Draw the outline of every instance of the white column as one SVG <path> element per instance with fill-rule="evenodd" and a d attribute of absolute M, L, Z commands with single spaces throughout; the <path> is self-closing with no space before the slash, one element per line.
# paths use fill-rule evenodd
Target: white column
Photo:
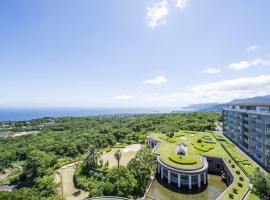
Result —
<path fill-rule="evenodd" d="M 204 173 L 204 184 L 206 184 L 207 180 L 207 175 L 205 171 Z"/>
<path fill-rule="evenodd" d="M 171 182 L 171 173 L 168 169 L 168 184 L 172 183 Z"/>
<path fill-rule="evenodd" d="M 161 179 L 163 179 L 163 168 L 164 167 L 160 166 L 161 170 Z"/>
<path fill-rule="evenodd" d="M 158 174 L 160 174 L 160 164 L 158 162 Z"/>
<path fill-rule="evenodd" d="M 199 174 L 198 177 L 198 188 L 201 188 L 201 174 Z"/>
<path fill-rule="evenodd" d="M 190 174 L 189 177 L 189 189 L 192 189 L 192 178 Z"/>
<path fill-rule="evenodd" d="M 178 174 L 178 188 L 182 187 L 181 186 L 181 176 L 182 175 Z"/>

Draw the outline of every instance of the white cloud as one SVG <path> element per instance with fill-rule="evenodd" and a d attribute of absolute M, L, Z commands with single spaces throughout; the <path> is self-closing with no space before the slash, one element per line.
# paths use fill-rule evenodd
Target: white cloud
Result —
<path fill-rule="evenodd" d="M 134 96 L 132 95 L 118 95 L 120 96 L 116 96 L 115 95 L 114 100 L 123 102 L 124 101 L 128 101 L 134 98 Z"/>
<path fill-rule="evenodd" d="M 228 68 L 230 69 L 237 70 L 242 70 L 253 67 L 260 65 L 264 66 L 269 65 L 270 65 L 270 60 L 265 59 L 261 58 L 257 58 L 253 60 L 242 61 L 230 64 Z"/>
<path fill-rule="evenodd" d="M 176 6 L 180 8 L 180 9 L 184 9 L 185 8 L 187 4 L 187 0 L 173 0 L 176 2 Z"/>
<path fill-rule="evenodd" d="M 161 85 L 167 83 L 168 81 L 165 76 L 161 75 L 159 76 L 156 77 L 156 78 L 144 81 L 143 80 L 143 84 L 150 84 Z"/>
<path fill-rule="evenodd" d="M 208 83 L 196 85 L 191 88 L 191 92 L 196 95 L 199 99 L 197 99 L 203 101 L 205 100 L 209 102 L 225 102 L 235 98 L 242 98 L 260 95 L 265 95 L 270 93 L 270 75 L 261 75 L 263 76 L 250 77 L 235 79 L 217 82 L 212 83 Z"/>
<path fill-rule="evenodd" d="M 147 7 L 147 14 L 146 19 L 148 23 L 151 28 L 154 28 L 159 25 L 167 23 L 165 18 L 168 14 L 169 12 L 168 8 L 168 4 L 167 0 L 165 0 L 158 3 L 153 4 L 152 7 Z"/>
<path fill-rule="evenodd" d="M 261 75 L 263 76 L 248 77 L 228 80 L 215 82 L 198 84 L 193 86 L 189 88 L 183 89 L 179 92 L 165 93 L 161 94 L 157 93 L 144 95 L 141 95 L 138 100 L 137 105 L 140 104 L 148 106 L 153 106 L 174 107 L 179 109 L 182 106 L 199 103 L 220 102 L 220 103 L 227 102 L 237 98 L 246 98 L 256 96 L 261 96 L 270 94 L 270 75 Z"/>
<path fill-rule="evenodd" d="M 251 77 L 243 78 L 228 80 L 218 82 L 202 84 L 197 85 L 192 87 L 192 91 L 195 92 L 201 92 L 218 91 L 222 92 L 227 91 L 240 90 L 238 91 L 257 89 L 263 87 L 270 87 L 270 75 L 261 75 L 263 76 Z"/>
<path fill-rule="evenodd" d="M 246 51 L 250 52 L 254 51 L 259 48 L 258 46 L 254 45 L 252 46 L 248 46 L 250 47 L 246 48 Z"/>
<path fill-rule="evenodd" d="M 208 68 L 204 70 L 203 69 L 202 73 L 211 74 L 217 74 L 221 72 L 221 69 L 217 68 Z"/>

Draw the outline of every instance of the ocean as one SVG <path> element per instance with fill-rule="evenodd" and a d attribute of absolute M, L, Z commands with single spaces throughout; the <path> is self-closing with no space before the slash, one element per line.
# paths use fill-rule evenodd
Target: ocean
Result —
<path fill-rule="evenodd" d="M 0 121 L 16 121 L 29 120 L 37 118 L 48 117 L 56 117 L 71 116 L 75 117 L 82 116 L 88 116 L 109 115 L 132 114 L 149 114 L 162 113 L 166 113 L 170 112 L 170 109 L 166 109 L 164 108 L 160 109 L 148 108 L 0 108 Z"/>

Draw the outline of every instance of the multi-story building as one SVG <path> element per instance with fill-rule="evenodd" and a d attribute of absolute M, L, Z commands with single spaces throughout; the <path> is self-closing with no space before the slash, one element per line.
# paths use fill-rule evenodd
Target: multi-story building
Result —
<path fill-rule="evenodd" d="M 252 157 L 269 171 L 270 171 L 270 102 L 268 103 L 251 103 L 239 104 L 231 105 L 223 109 L 224 122 L 223 126 L 224 130 L 224 134 L 229 138 L 237 145 Z"/>

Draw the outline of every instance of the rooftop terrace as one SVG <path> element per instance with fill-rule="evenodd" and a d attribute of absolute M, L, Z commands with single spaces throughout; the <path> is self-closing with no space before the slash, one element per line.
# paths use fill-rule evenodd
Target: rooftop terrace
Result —
<path fill-rule="evenodd" d="M 206 155 L 215 157 L 228 158 L 228 156 L 221 147 L 211 133 L 202 133 L 188 132 L 183 131 L 176 133 L 171 137 L 164 134 L 151 134 L 149 137 L 152 139 L 160 142 L 159 146 L 155 149 L 154 153 L 160 156 L 161 161 L 167 165 L 177 169 L 194 170 L 202 168 L 203 164 L 202 160 L 200 156 L 202 155 Z M 177 148 L 179 144 L 185 144 L 188 148 L 188 152 L 189 152 L 187 156 L 183 155 L 181 156 L 176 154 Z"/>
<path fill-rule="evenodd" d="M 247 193 L 249 189 L 249 179 L 246 175 L 246 170 L 243 171 L 243 166 L 239 166 L 234 160 L 235 156 L 230 155 L 224 145 L 229 146 L 234 153 L 238 154 L 237 150 L 233 144 L 228 140 L 224 137 L 218 134 L 209 132 L 200 132 L 184 131 L 180 131 L 169 136 L 164 134 L 158 133 L 150 134 L 149 138 L 160 142 L 158 146 L 155 148 L 154 153 L 159 156 L 162 162 L 171 167 L 184 170 L 193 170 L 200 169 L 203 165 L 202 161 L 199 156 L 209 156 L 213 157 L 222 158 L 234 177 L 233 183 L 220 195 L 218 199 L 240 199 L 244 198 Z M 188 160 L 198 159 L 196 163 L 188 163 L 184 160 L 181 164 L 181 157 L 179 162 L 174 161 L 176 160 L 170 159 L 175 156 L 179 157 L 181 156 L 176 154 L 177 146 L 182 143 L 188 146 L 189 155 L 185 158 Z M 253 165 L 251 163 L 250 167 Z"/>

